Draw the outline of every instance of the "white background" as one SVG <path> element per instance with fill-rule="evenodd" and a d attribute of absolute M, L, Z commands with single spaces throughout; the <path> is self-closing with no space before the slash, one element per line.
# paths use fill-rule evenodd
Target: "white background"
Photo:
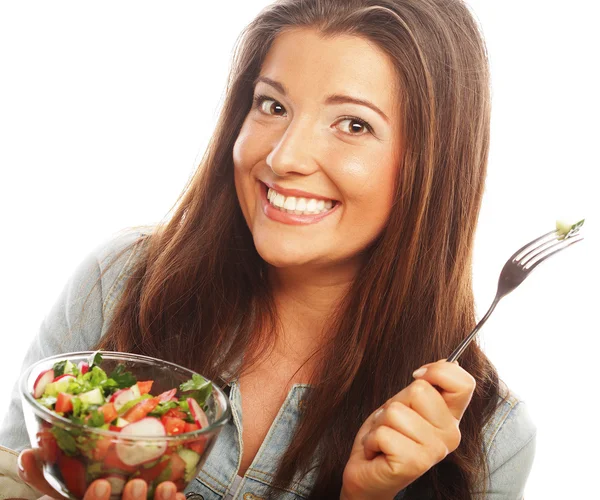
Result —
<path fill-rule="evenodd" d="M 268 2 L 244 0 L 228 4 L 213 2 L 0 2 L 0 213 L 2 217 L 0 295 L 2 347 L 0 413 L 4 412 L 10 387 L 18 375 L 23 352 L 75 266 L 90 251 L 123 227 L 156 223 L 166 216 L 199 160 L 213 128 L 222 99 L 232 48 L 239 31 Z M 493 75 L 492 143 L 486 193 L 476 242 L 474 276 L 479 317 L 484 314 L 495 293 L 498 273 L 507 258 L 522 244 L 551 229 L 559 216 L 586 216 L 586 240 L 540 266 L 524 284 L 501 303 L 482 332 L 482 345 L 506 382 L 527 404 L 538 429 L 537 454 L 526 492 L 528 499 L 590 498 L 596 495 L 600 449 L 597 364 L 599 347 L 598 300 L 598 207 L 597 179 L 598 107 L 598 32 L 591 1 L 507 0 L 470 0 L 486 36 Z"/>

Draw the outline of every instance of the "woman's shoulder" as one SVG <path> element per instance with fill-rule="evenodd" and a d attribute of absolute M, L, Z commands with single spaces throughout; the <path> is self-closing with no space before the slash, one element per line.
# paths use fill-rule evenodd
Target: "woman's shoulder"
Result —
<path fill-rule="evenodd" d="M 154 228 L 149 226 L 138 226 L 124 229 L 112 235 L 96 246 L 96 247 L 91 253 L 97 261 L 99 269 L 103 271 L 109 270 L 116 265 L 122 269 L 141 248 L 149 235 L 153 234 Z"/>
<path fill-rule="evenodd" d="M 123 230 L 107 239 L 99 245 L 91 252 L 90 259 L 95 261 L 102 288 L 102 308 L 104 313 L 108 312 L 117 300 L 138 259 L 142 254 L 149 236 L 153 231 L 153 227 L 141 226 Z"/>
<path fill-rule="evenodd" d="M 484 446 L 488 462 L 490 475 L 497 481 L 520 483 L 525 483 L 530 470 L 535 452 L 536 426 L 532 419 L 526 402 L 501 381 L 498 404 L 493 414 L 484 427 Z M 516 478 L 515 473 L 523 477 Z"/>
<path fill-rule="evenodd" d="M 139 255 L 145 246 L 146 238 L 152 232 L 151 228 L 137 227 L 124 230 L 109 237 L 90 251 L 73 272 L 54 306 L 47 317 L 41 330 L 43 336 L 45 331 L 66 332 L 77 331 L 77 337 L 81 344 L 94 344 L 100 335 L 104 334 L 109 324 L 109 318 Z"/>

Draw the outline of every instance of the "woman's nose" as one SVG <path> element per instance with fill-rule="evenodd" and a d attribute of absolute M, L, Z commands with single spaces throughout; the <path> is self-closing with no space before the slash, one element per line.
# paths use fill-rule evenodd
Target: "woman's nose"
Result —
<path fill-rule="evenodd" d="M 277 143 L 267 157 L 266 162 L 276 176 L 283 176 L 295 173 L 305 175 L 309 175 L 318 169 L 318 165 L 313 155 L 316 145 L 314 134 L 310 124 L 297 121 L 296 123 L 292 123 L 287 127 Z"/>

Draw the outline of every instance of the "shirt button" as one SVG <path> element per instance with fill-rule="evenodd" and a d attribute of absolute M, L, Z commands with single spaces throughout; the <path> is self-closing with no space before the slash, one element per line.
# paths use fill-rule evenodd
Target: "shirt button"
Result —
<path fill-rule="evenodd" d="M 204 500 L 204 497 L 201 495 L 196 493 L 190 492 L 185 495 L 187 500 Z"/>
<path fill-rule="evenodd" d="M 264 500 L 264 498 L 260 497 L 257 496 L 251 493 L 248 492 L 243 494 L 243 500 Z"/>

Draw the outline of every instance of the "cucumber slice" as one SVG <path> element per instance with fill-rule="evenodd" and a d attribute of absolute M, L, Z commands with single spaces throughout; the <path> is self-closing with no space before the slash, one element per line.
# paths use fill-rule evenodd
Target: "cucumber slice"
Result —
<path fill-rule="evenodd" d="M 585 219 L 583 219 L 578 222 L 574 223 L 564 220 L 556 220 L 556 228 L 561 239 L 568 236 L 571 232 L 571 234 L 577 231 L 584 223 Z"/>
<path fill-rule="evenodd" d="M 195 470 L 198 463 L 200 459 L 200 455 L 192 450 L 186 448 L 182 448 L 177 452 L 180 457 L 184 460 L 185 464 L 185 481 L 188 482 L 194 478 L 195 474 Z"/>
<path fill-rule="evenodd" d="M 100 405 L 104 402 L 104 398 L 102 393 L 98 387 L 93 390 L 83 393 L 78 396 L 81 401 L 86 404 Z"/>
<path fill-rule="evenodd" d="M 77 372 L 77 368 L 76 367 L 71 361 L 67 360 L 66 360 L 64 369 L 63 374 L 74 374 Z"/>
<path fill-rule="evenodd" d="M 51 396 L 56 396 L 60 392 L 67 392 L 68 387 L 71 381 L 75 381 L 75 377 L 72 375 L 62 375 L 64 376 L 57 377 L 54 381 L 47 384 L 44 391 L 44 395 Z"/>
<path fill-rule="evenodd" d="M 121 428 L 129 424 L 130 422 L 120 417 L 118 417 L 115 425 Z"/>
<path fill-rule="evenodd" d="M 124 489 L 127 479 L 125 476 L 117 474 L 111 474 L 104 477 L 110 484 L 111 490 L 111 497 L 114 495 L 121 495 Z"/>

